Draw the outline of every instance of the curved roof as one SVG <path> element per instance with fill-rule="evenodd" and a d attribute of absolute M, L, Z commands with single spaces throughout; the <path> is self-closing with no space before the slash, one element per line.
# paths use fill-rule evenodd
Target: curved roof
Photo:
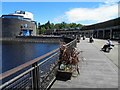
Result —
<path fill-rule="evenodd" d="M 85 30 L 98 29 L 110 27 L 117 26 L 119 26 L 120 25 L 119 21 L 120 23 L 120 17 L 118 17 L 118 18 L 107 21 L 104 22 L 91 25 L 85 26 L 82 27 L 81 30 Z"/>
<path fill-rule="evenodd" d="M 13 16 L 14 19 L 15 16 L 22 17 L 24 18 L 22 19 L 27 19 L 33 21 L 33 14 L 31 12 L 21 11 L 15 11 L 15 13 L 10 14 L 6 15 L 2 15 L 2 17 L 6 16 Z M 13 17 L 11 17 L 11 18 L 12 18 Z"/>

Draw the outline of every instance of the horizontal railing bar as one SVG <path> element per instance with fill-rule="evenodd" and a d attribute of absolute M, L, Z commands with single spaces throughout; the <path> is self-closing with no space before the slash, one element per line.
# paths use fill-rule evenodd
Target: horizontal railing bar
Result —
<path fill-rule="evenodd" d="M 74 39 L 74 40 L 66 44 L 65 46 L 67 46 L 74 42 L 76 39 Z"/>
<path fill-rule="evenodd" d="M 48 56 L 55 52 L 56 52 L 60 49 L 58 48 L 50 52 L 48 52 L 48 53 L 44 55 L 34 59 L 19 66 L 12 69 L 1 74 L 0 75 L 0 80 L 1 80 L 19 71 L 35 63 Z"/>
<path fill-rule="evenodd" d="M 24 75 L 28 73 L 34 69 L 36 67 L 33 67 L 31 68 L 19 75 L 12 79 L 0 86 L 0 90 L 11 83 L 18 79 Z"/>
<path fill-rule="evenodd" d="M 41 62 L 37 65 L 39 66 L 47 61 L 56 55 L 60 53 L 56 53 L 46 59 L 42 62 Z"/>

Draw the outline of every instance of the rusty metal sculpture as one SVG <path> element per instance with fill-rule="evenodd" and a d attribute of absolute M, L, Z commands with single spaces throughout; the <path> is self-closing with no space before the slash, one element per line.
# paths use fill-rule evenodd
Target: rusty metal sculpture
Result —
<path fill-rule="evenodd" d="M 59 69 L 61 69 L 60 66 L 62 65 L 63 66 L 64 64 L 64 69 L 67 70 L 67 69 L 71 70 L 72 73 L 72 71 L 73 66 L 78 73 L 79 74 L 80 74 L 78 65 L 79 61 L 78 55 L 79 53 L 76 49 L 75 47 L 69 48 L 71 47 L 67 47 L 63 42 L 60 47 L 60 51 L 59 64 Z M 62 68 L 63 70 L 63 67 Z M 68 69 L 68 67 L 69 67 L 69 68 Z"/>

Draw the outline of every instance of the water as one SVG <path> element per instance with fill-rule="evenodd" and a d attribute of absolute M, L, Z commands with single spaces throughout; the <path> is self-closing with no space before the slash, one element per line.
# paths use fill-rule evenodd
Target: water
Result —
<path fill-rule="evenodd" d="M 23 43 L 19 42 L 4 42 L 6 43 L 2 43 L 2 45 L 0 43 L 0 47 L 2 46 L 2 72 L 8 71 L 9 70 L 20 65 L 33 59 L 43 55 L 46 54 L 46 53 L 51 51 L 59 47 L 59 44 L 51 43 L 25 43 L 21 42 Z"/>

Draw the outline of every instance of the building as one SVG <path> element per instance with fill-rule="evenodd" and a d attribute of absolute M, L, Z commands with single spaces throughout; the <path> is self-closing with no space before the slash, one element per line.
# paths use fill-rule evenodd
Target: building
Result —
<path fill-rule="evenodd" d="M 120 17 L 119 17 L 115 19 L 114 19 L 99 23 L 91 25 L 85 26 L 82 27 L 81 32 L 83 34 L 88 37 L 90 37 L 92 34 L 94 38 L 107 39 L 120 39 L 120 22 L 119 24 L 120 20 Z"/>
<path fill-rule="evenodd" d="M 33 14 L 29 12 L 23 11 L 15 11 L 15 13 L 10 14 L 6 15 L 2 15 L 0 19 L 0 24 L 2 28 L 0 28 L 0 32 L 1 34 L 0 36 L 5 37 L 9 37 L 24 36 L 35 36 L 36 34 L 36 23 L 37 22 L 33 21 Z"/>
<path fill-rule="evenodd" d="M 72 35 L 70 36 L 75 35 L 79 35 L 86 36 L 88 38 L 91 36 L 95 37 L 93 38 L 106 39 L 111 39 L 120 40 L 120 17 L 110 20 L 99 23 L 94 24 L 90 25 L 83 26 L 79 29 L 74 29 L 60 30 L 46 30 L 46 34 L 62 35 L 69 35 L 67 36 Z"/>

